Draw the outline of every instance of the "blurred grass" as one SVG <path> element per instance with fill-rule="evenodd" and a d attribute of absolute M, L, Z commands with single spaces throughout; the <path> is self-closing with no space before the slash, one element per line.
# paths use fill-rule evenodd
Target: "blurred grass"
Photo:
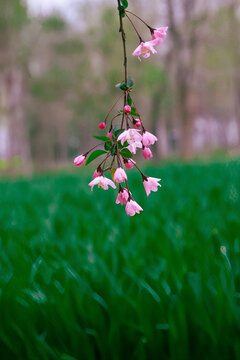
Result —
<path fill-rule="evenodd" d="M 1 308 L 0 337 L 1 359 L 57 359 L 66 360 L 171 359 L 240 359 L 240 353 L 240 260 L 240 222 L 239 218 L 240 200 L 240 163 L 236 161 L 216 164 L 178 165 L 167 164 L 160 168 L 152 165 L 145 174 L 162 178 L 162 188 L 147 199 L 137 174 L 130 169 L 130 185 L 135 199 L 144 209 L 143 213 L 132 218 L 126 216 L 120 205 L 114 205 L 116 192 L 96 189 L 92 194 L 87 184 L 90 180 L 90 174 L 78 168 L 75 173 L 37 176 L 30 179 L 0 180 L 0 245 L 0 304 Z"/>

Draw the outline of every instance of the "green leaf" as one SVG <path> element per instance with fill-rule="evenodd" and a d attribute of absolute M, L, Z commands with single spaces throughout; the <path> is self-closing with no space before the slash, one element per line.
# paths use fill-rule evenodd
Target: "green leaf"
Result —
<path fill-rule="evenodd" d="M 106 141 L 104 146 L 105 150 L 109 151 L 110 150 L 112 146 L 112 142 L 110 141 L 107 142 Z"/>
<path fill-rule="evenodd" d="M 93 151 L 89 157 L 87 159 L 85 165 L 87 165 L 100 156 L 107 153 L 107 151 L 103 150 L 97 150 Z"/>
<path fill-rule="evenodd" d="M 93 138 L 104 141 L 109 141 L 110 139 L 108 137 L 104 136 L 93 136 Z"/>
<path fill-rule="evenodd" d="M 130 114 L 134 116 L 138 116 L 140 115 L 136 112 L 136 108 L 134 107 L 131 108 L 131 113 Z"/>
<path fill-rule="evenodd" d="M 122 16 L 120 17 L 125 17 L 125 10 L 124 6 L 120 6 L 119 8 L 118 6 L 119 14 Z"/>
<path fill-rule="evenodd" d="M 122 82 L 119 87 L 120 87 L 120 89 L 124 91 L 128 89 L 128 88 L 125 82 Z"/>
<path fill-rule="evenodd" d="M 131 87 L 134 85 L 133 78 L 132 80 L 131 76 L 128 76 L 128 86 Z"/>
<path fill-rule="evenodd" d="M 125 10 L 128 6 L 128 1 L 126 0 L 121 0 L 121 2 Z"/>
<path fill-rule="evenodd" d="M 111 155 L 113 156 L 117 154 L 116 151 L 116 147 L 114 144 L 111 149 Z"/>
<path fill-rule="evenodd" d="M 116 138 L 122 133 L 126 130 L 122 129 L 119 129 L 117 130 L 113 130 L 112 132 Z"/>
<path fill-rule="evenodd" d="M 126 140 L 122 146 L 121 141 L 118 141 L 118 145 L 119 149 L 126 148 L 129 144 Z"/>
<path fill-rule="evenodd" d="M 129 94 L 128 95 L 127 102 L 130 107 L 132 104 L 132 100 Z"/>
<path fill-rule="evenodd" d="M 133 156 L 133 154 L 127 149 L 125 148 L 121 150 L 121 155 L 125 158 L 132 158 Z"/>

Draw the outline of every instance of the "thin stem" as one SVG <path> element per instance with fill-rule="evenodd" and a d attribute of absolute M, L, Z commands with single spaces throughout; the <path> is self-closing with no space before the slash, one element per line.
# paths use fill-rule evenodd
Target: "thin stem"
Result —
<path fill-rule="evenodd" d="M 105 165 L 105 163 L 109 156 L 110 156 L 109 152 L 107 155 L 103 160 L 98 166 L 97 168 L 101 167 L 101 166 L 104 162 L 103 168 Z"/>
<path fill-rule="evenodd" d="M 109 115 L 114 108 L 115 107 L 122 96 L 124 94 L 121 94 L 116 100 L 108 112 L 105 118 L 105 122 L 106 122 Z"/>
<path fill-rule="evenodd" d="M 119 32 L 121 32 L 122 38 L 123 47 L 124 59 L 124 70 L 125 84 L 127 84 L 127 76 L 128 78 L 127 69 L 127 59 L 126 42 L 126 37 L 123 25 L 123 20 L 119 9 L 119 17 L 120 25 Z M 118 4 L 118 9 L 122 8 L 121 7 L 120 0 L 117 0 Z"/>
<path fill-rule="evenodd" d="M 151 31 L 155 30 L 150 26 L 141 18 L 135 14 L 128 10 L 125 10 L 125 15 L 126 13 L 126 12 L 136 17 L 137 18 L 143 23 L 151 30 L 149 31 Z"/>
<path fill-rule="evenodd" d="M 134 165 L 138 170 L 140 173 L 143 179 L 146 179 L 147 178 L 143 173 L 139 167 L 137 166 L 135 162 L 134 162 L 130 159 L 129 159 Z"/>
<path fill-rule="evenodd" d="M 139 38 L 140 42 L 143 42 L 143 40 L 140 35 L 134 24 L 128 15 L 125 13 L 126 16 L 130 22 L 133 27 Z"/>
<path fill-rule="evenodd" d="M 140 121 L 141 121 L 141 126 L 143 131 L 145 131 L 145 129 L 143 125 L 142 119 L 141 118 L 140 113 L 138 113 Z M 137 112 L 138 112 L 137 109 L 136 105 L 133 99 L 132 100 L 133 104 Z"/>
<path fill-rule="evenodd" d="M 96 145 L 85 153 L 84 155 L 87 156 L 89 152 L 91 152 L 93 150 L 97 147 L 104 144 L 104 142 L 102 143 L 100 143 Z"/>

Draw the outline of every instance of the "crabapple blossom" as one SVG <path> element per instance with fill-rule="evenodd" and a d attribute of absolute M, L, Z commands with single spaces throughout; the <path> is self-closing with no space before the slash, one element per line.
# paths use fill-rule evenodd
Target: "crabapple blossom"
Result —
<path fill-rule="evenodd" d="M 131 113 L 131 106 L 127 105 L 125 105 L 124 108 L 124 112 L 128 114 L 129 113 Z"/>
<path fill-rule="evenodd" d="M 134 87 L 134 82 L 128 72 L 127 59 L 126 39 L 124 27 L 125 20 L 130 21 L 140 40 L 140 43 L 131 55 L 136 56 L 141 62 L 141 58 L 148 58 L 157 52 L 155 46 L 162 43 L 167 34 L 168 27 L 153 28 L 137 15 L 127 10 L 128 5 L 128 1 L 117 0 L 120 23 L 120 29 L 124 52 L 123 53 L 124 76 L 116 86 L 121 92 L 107 112 L 103 122 L 98 124 L 100 129 L 104 129 L 108 126 L 103 136 L 93 136 L 100 141 L 89 150 L 83 154 L 78 156 L 74 159 L 74 165 L 79 166 L 84 164 L 87 156 L 89 155 L 86 164 L 90 163 L 97 158 L 102 157 L 97 165 L 93 174 L 93 179 L 89 184 L 92 192 L 95 185 L 105 190 L 109 190 L 109 186 L 115 189 L 118 183 L 119 189 L 116 199 L 116 204 L 126 205 L 125 210 L 127 215 L 132 216 L 143 211 L 142 207 L 134 200 L 128 187 L 126 169 L 136 168 L 141 175 L 147 196 L 152 192 L 156 192 L 160 186 L 160 179 L 151 177 L 145 176 L 136 161 L 132 160 L 132 154 L 136 154 L 138 149 L 142 149 L 142 154 L 145 159 L 150 159 L 153 155 L 149 147 L 158 140 L 156 136 L 146 131 L 132 94 Z M 144 42 L 133 21 L 128 17 L 127 11 L 139 19 L 147 26 L 153 38 L 149 41 Z M 112 180 L 103 176 L 109 171 L 111 174 Z M 126 188 L 122 187 L 122 182 L 126 182 Z M 115 122 L 120 116 L 120 121 Z M 121 100 L 122 105 L 119 106 Z"/>
<path fill-rule="evenodd" d="M 77 166 L 78 167 L 83 165 L 85 161 L 86 157 L 85 155 L 80 155 L 74 159 L 74 163 L 76 167 Z"/>
<path fill-rule="evenodd" d="M 143 182 L 143 184 L 147 195 L 148 197 L 151 191 L 156 192 L 158 190 L 158 186 L 162 187 L 160 186 L 162 185 L 157 182 L 161 181 L 161 179 L 150 177 L 146 177 Z"/>
<path fill-rule="evenodd" d="M 147 147 L 153 144 L 158 140 L 156 136 L 147 131 L 144 131 L 144 132 L 142 136 L 142 142 L 145 147 Z"/>
<path fill-rule="evenodd" d="M 156 44 L 160 45 L 165 37 L 166 37 L 167 33 L 168 27 L 159 27 L 161 28 L 157 28 L 153 30 L 152 35 L 152 40 L 156 41 Z"/>
<path fill-rule="evenodd" d="M 104 129 L 106 127 L 106 123 L 105 122 L 101 122 L 100 124 L 99 122 L 99 127 L 100 129 Z"/>
<path fill-rule="evenodd" d="M 117 140 L 122 142 L 120 143 L 123 145 L 126 140 L 129 144 L 131 144 L 137 142 L 141 142 L 142 140 L 142 136 L 139 132 L 140 130 L 133 129 L 129 128 L 131 129 L 126 130 L 122 133 L 119 136 Z"/>
<path fill-rule="evenodd" d="M 127 180 L 127 176 L 126 173 L 123 168 L 119 167 L 118 167 L 115 172 L 113 178 L 116 183 L 120 183 L 125 181 Z"/>
<path fill-rule="evenodd" d="M 96 185 L 98 185 L 98 187 L 103 189 L 107 191 L 110 185 L 113 189 L 116 189 L 116 186 L 113 181 L 109 179 L 104 176 L 98 176 L 88 184 L 91 188 L 91 191 L 93 191 L 93 187 Z"/>
<path fill-rule="evenodd" d="M 137 154 L 136 153 L 137 148 L 142 148 L 142 142 L 133 142 L 135 143 L 131 143 L 128 147 L 127 145 L 127 149 L 133 154 Z"/>
<path fill-rule="evenodd" d="M 120 202 L 121 205 L 126 204 L 129 198 L 129 191 L 127 189 L 123 188 L 122 187 L 119 191 L 119 192 L 116 199 L 116 204 L 119 204 Z"/>
<path fill-rule="evenodd" d="M 154 45 L 156 45 L 156 44 L 153 39 L 152 41 L 145 42 L 141 42 L 140 45 L 136 48 L 132 54 L 134 56 L 138 56 L 138 58 L 141 62 L 141 55 L 143 58 L 147 58 L 150 57 L 151 51 L 153 55 L 154 54 L 158 52 L 154 49 Z"/>
<path fill-rule="evenodd" d="M 127 169 L 129 169 L 133 168 L 136 163 L 134 160 L 128 159 L 129 160 L 124 160 L 124 164 Z"/>
<path fill-rule="evenodd" d="M 151 158 L 152 158 L 153 154 L 152 156 L 152 150 L 151 152 L 150 148 L 146 147 L 145 146 L 142 150 L 143 157 L 147 160 Z"/>
<path fill-rule="evenodd" d="M 129 200 L 128 200 L 126 205 L 125 210 L 127 214 L 127 215 L 134 216 L 137 212 L 139 215 L 140 211 L 144 211 L 143 210 L 139 204 L 137 204 L 137 202 L 132 199 L 131 199 Z"/>

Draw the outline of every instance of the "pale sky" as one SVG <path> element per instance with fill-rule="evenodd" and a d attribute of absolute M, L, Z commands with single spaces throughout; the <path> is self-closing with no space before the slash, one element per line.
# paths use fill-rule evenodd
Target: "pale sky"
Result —
<path fill-rule="evenodd" d="M 62 16 L 68 20 L 68 21 L 73 22 L 77 19 L 77 10 L 78 6 L 84 2 L 86 0 L 25 0 L 31 13 L 34 15 L 47 15 L 54 11 L 55 11 L 59 12 Z"/>

